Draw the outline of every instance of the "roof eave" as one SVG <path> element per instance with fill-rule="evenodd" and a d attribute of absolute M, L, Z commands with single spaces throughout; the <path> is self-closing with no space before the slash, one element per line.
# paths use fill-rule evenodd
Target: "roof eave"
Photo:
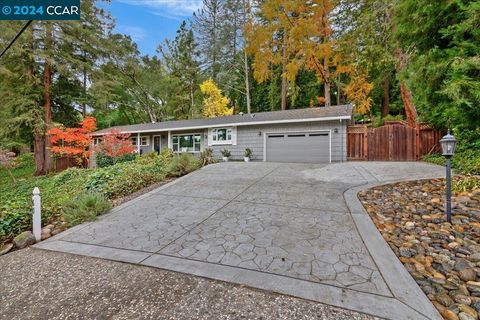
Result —
<path fill-rule="evenodd" d="M 274 124 L 291 123 L 314 122 L 326 121 L 341 120 L 350 120 L 352 116 L 350 115 L 343 116 L 337 116 L 325 117 L 313 118 L 295 119 L 275 120 L 259 121 L 249 122 L 227 123 L 211 125 L 191 126 L 171 128 L 163 128 L 140 130 L 119 130 L 123 133 L 147 133 L 162 132 L 175 131 L 192 130 L 214 128 L 229 126 L 244 126 L 261 125 Z M 93 136 L 101 136 L 106 134 L 106 131 L 101 133 L 92 133 Z"/>

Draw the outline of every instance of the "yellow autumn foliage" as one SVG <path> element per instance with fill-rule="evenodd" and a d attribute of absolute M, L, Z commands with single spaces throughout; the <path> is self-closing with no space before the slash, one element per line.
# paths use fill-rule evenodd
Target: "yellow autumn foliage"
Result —
<path fill-rule="evenodd" d="M 347 86 L 343 90 L 349 100 L 353 103 L 355 107 L 355 111 L 359 114 L 363 115 L 367 114 L 370 110 L 371 106 L 371 97 L 368 96 L 373 88 L 373 84 L 369 83 L 366 76 L 363 74 L 350 73 L 350 77 L 351 79 Z"/>
<path fill-rule="evenodd" d="M 229 99 L 223 95 L 221 91 L 212 79 L 208 79 L 200 85 L 200 89 L 204 96 L 203 103 L 203 108 L 202 112 L 204 116 L 210 118 L 222 116 L 233 115 L 233 108 L 228 108 Z"/>

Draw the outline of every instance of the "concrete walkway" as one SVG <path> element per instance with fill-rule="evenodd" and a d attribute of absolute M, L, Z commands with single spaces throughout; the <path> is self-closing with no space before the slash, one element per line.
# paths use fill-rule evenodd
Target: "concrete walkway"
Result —
<path fill-rule="evenodd" d="M 443 168 L 423 163 L 366 162 L 362 163 L 348 163 L 321 165 L 265 163 L 225 163 L 208 166 L 116 208 L 98 221 L 73 228 L 35 246 L 40 248 L 151 266 L 231 282 L 299 297 L 390 319 L 440 319 L 439 315 L 389 248 L 363 209 L 356 196 L 358 190 L 391 181 L 439 177 L 443 175 Z"/>

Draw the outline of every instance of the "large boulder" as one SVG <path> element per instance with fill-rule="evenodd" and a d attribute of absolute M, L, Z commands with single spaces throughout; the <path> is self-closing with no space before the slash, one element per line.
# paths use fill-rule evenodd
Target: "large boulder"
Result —
<path fill-rule="evenodd" d="M 6 244 L 2 246 L 0 246 L 0 256 L 5 254 L 9 252 L 13 247 L 13 244 L 11 243 L 7 243 L 9 244 Z"/>
<path fill-rule="evenodd" d="M 25 231 L 18 235 L 13 239 L 14 246 L 19 249 L 21 249 L 33 244 L 37 243 L 35 237 L 31 231 Z"/>

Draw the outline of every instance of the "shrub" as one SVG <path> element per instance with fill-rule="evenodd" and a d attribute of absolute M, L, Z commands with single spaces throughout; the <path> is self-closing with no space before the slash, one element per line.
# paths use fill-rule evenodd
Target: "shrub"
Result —
<path fill-rule="evenodd" d="M 96 163 L 98 168 L 102 168 L 106 167 L 111 166 L 114 164 L 114 158 L 103 153 L 97 153 L 96 156 Z"/>
<path fill-rule="evenodd" d="M 204 166 L 210 164 L 216 163 L 217 161 L 213 154 L 213 150 L 210 148 L 206 148 L 205 150 L 200 153 L 200 161 L 202 166 Z"/>
<path fill-rule="evenodd" d="M 480 176 L 466 175 L 465 176 L 458 177 L 460 178 L 454 180 L 452 184 L 452 190 L 456 192 L 469 192 L 476 189 L 480 189 Z"/>
<path fill-rule="evenodd" d="M 171 161 L 167 167 L 167 176 L 181 176 L 193 171 L 200 167 L 200 161 L 192 155 L 187 153 L 182 153 L 182 154 L 175 156 Z"/>
<path fill-rule="evenodd" d="M 82 193 L 74 199 L 68 201 L 63 204 L 63 209 L 62 209 L 64 220 L 68 227 L 71 227 L 82 223 L 87 221 L 91 221 L 95 220 L 97 216 L 102 214 L 110 210 L 111 206 L 109 202 L 102 194 L 96 193 Z"/>
<path fill-rule="evenodd" d="M 72 202 L 76 202 L 78 198 L 85 194 L 94 194 L 105 199 L 112 200 L 132 193 L 150 185 L 163 181 L 167 175 L 172 176 L 178 176 L 199 168 L 201 162 L 190 154 L 184 154 L 170 158 L 170 155 L 164 155 L 166 160 L 161 156 L 155 154 L 143 156 L 137 156 L 135 160 L 103 168 L 91 169 L 70 168 L 55 176 L 32 177 L 18 181 L 15 185 L 10 182 L 0 183 L 0 242 L 10 239 L 21 232 L 31 228 L 32 193 L 33 187 L 39 187 L 42 199 L 42 223 L 46 224 L 63 216 L 71 225 L 84 221 L 78 217 L 83 216 L 87 219 L 92 219 L 92 215 L 87 212 L 76 214 L 73 209 L 78 210 Z M 71 211 L 65 211 L 67 203 Z M 74 212 L 67 218 L 70 212 Z"/>
<path fill-rule="evenodd" d="M 246 157 L 250 158 L 252 154 L 252 150 L 250 148 L 246 148 L 244 153 L 245 157 Z"/>
<path fill-rule="evenodd" d="M 231 152 L 227 149 L 223 149 L 221 152 L 223 157 L 229 157 L 231 156 Z"/>
<path fill-rule="evenodd" d="M 480 175 L 480 152 L 475 150 L 469 150 L 465 151 L 456 152 L 452 158 L 452 167 L 457 173 L 475 175 Z M 423 156 L 422 160 L 435 164 L 445 166 L 445 158 L 441 155 L 435 154 Z"/>
<path fill-rule="evenodd" d="M 122 155 L 117 159 L 116 163 L 122 163 L 132 161 L 136 159 L 137 155 L 134 153 L 130 153 L 132 154 L 126 154 Z"/>
<path fill-rule="evenodd" d="M 174 156 L 174 155 L 173 151 L 169 148 L 163 148 L 160 153 L 160 157 L 165 160 L 169 160 L 173 158 Z"/>

